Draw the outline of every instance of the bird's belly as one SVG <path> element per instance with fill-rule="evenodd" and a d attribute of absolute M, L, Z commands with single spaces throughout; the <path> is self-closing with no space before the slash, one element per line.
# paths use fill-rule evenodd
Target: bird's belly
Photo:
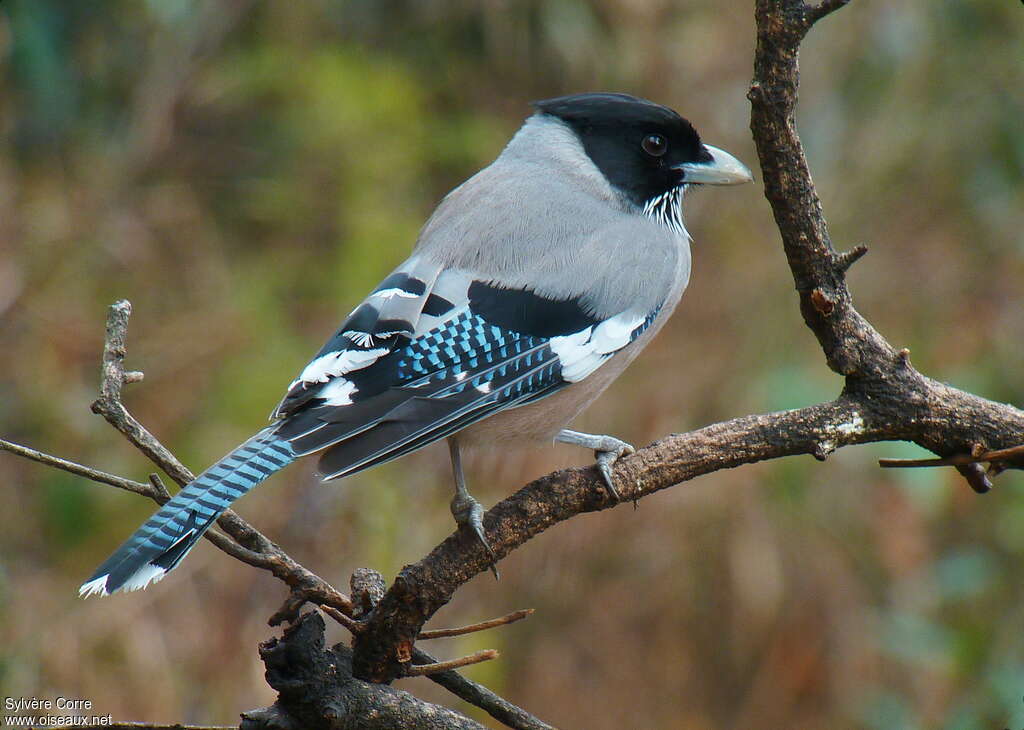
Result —
<path fill-rule="evenodd" d="M 468 448 L 486 448 L 501 444 L 514 444 L 523 445 L 553 442 L 556 435 L 586 407 L 613 380 L 614 374 L 595 391 L 596 381 L 592 382 L 593 376 L 584 382 L 573 384 L 550 396 L 530 404 L 500 412 L 459 432 L 458 443 Z"/>
<path fill-rule="evenodd" d="M 614 381 L 659 331 L 674 311 L 688 278 L 681 267 L 674 285 L 654 322 L 639 337 L 616 354 L 581 382 L 574 383 L 555 394 L 530 404 L 500 412 L 466 428 L 458 433 L 458 442 L 465 447 L 475 449 L 486 449 L 497 444 L 514 445 L 527 445 L 539 443 L 552 443 L 559 432 L 574 419 Z M 685 265 L 688 270 L 688 257 Z"/>

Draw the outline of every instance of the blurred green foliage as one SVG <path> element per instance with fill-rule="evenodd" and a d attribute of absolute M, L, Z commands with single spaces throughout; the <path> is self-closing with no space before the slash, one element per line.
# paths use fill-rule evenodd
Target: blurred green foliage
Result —
<path fill-rule="evenodd" d="M 420 225 L 445 192 L 494 157 L 538 97 L 591 89 L 623 90 L 668 103 L 693 121 L 705 138 L 754 163 L 744 93 L 752 70 L 752 17 L 748 3 L 582 0 L 464 3 L 347 0 L 305 3 L 6 0 L 0 14 L 0 436 L 128 476 L 144 479 L 147 463 L 87 409 L 95 394 L 106 305 L 122 296 L 134 302 L 127 363 L 147 375 L 126 394 L 131 410 L 194 469 L 210 463 L 261 425 L 285 386 L 341 318 L 410 248 Z M 1024 498 L 1020 476 L 1005 474 L 992 494 L 977 498 L 951 473 L 929 470 L 879 471 L 874 460 L 923 453 L 896 443 L 842 450 L 823 465 L 802 457 L 716 474 L 628 507 L 575 520 L 543 535 L 503 563 L 500 584 L 483 576 L 462 590 L 435 623 L 461 624 L 533 605 L 537 615 L 498 633 L 467 637 L 436 649 L 446 657 L 497 646 L 503 658 L 467 671 L 558 726 L 597 728 L 1024 728 Z M 894 4 L 855 2 L 815 28 L 804 46 L 800 125 L 837 245 L 869 244 L 872 253 L 850 272 L 859 309 L 925 372 L 994 399 L 1024 404 L 1024 71 L 1024 11 L 1014 2 L 932 0 Z M 143 500 L 0 454 L 0 686 L 4 695 L 84 697 L 123 720 L 231 723 L 241 710 L 272 702 L 255 650 L 282 595 L 280 584 L 203 546 L 168 580 L 143 593 L 81 603 L 75 587 L 152 509 Z M 744 413 L 796 407 L 834 396 L 840 387 L 802 323 L 769 210 L 756 185 L 742 190 L 700 192 L 688 198 L 688 226 L 695 236 L 693 281 L 673 321 L 617 385 L 583 417 L 581 426 L 640 442 Z M 449 477 L 443 447 L 326 487 L 317 486 L 310 464 L 296 465 L 242 502 L 239 509 L 305 564 L 342 587 L 356 566 L 394 573 L 449 533 Z M 517 455 L 484 454 L 469 462 L 473 490 L 489 503 L 545 471 L 588 459 L 577 450 L 555 448 Z M 425 681 L 406 686 L 427 699 L 453 701 Z"/>

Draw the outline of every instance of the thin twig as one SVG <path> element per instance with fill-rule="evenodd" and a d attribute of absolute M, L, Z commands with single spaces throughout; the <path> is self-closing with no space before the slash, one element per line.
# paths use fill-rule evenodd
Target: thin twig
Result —
<path fill-rule="evenodd" d="M 456 669 L 494 659 L 499 656 L 499 651 L 491 649 L 476 652 L 470 655 L 451 660 L 424 664 L 418 664 L 408 665 L 406 669 L 406 676 L 425 676 Z"/>
<path fill-rule="evenodd" d="M 135 371 L 125 372 L 123 362 L 126 352 L 127 326 L 131 313 L 131 304 L 126 300 L 119 300 L 110 307 L 107 322 L 101 372 L 100 397 L 92 405 L 93 412 L 101 415 L 119 432 L 182 487 L 196 478 L 183 464 L 127 411 L 120 400 L 123 387 L 126 382 L 139 380 L 141 374 Z M 279 547 L 231 510 L 226 510 L 216 523 L 232 540 L 215 532 L 206 533 L 207 538 L 220 549 L 243 562 L 268 571 L 286 583 L 293 591 L 318 604 L 330 606 L 346 613 L 351 613 L 351 603 L 347 597 L 293 559 Z M 147 495 L 161 503 L 167 501 L 147 485 Z"/>
<path fill-rule="evenodd" d="M 498 721 L 515 730 L 555 730 L 552 726 L 544 722 L 527 711 L 513 704 L 482 685 L 466 678 L 453 670 L 426 675 L 428 679 L 444 687 L 462 700 L 482 709 Z M 412 659 L 420 665 L 438 663 L 437 659 L 430 654 L 414 646 L 412 654 Z"/>
<path fill-rule="evenodd" d="M 0 439 L 0 448 L 16 455 L 84 477 L 94 481 L 112 486 L 152 498 L 156 498 L 157 492 L 153 486 L 127 479 L 89 467 L 27 447 L 8 441 Z"/>
<path fill-rule="evenodd" d="M 349 630 L 352 634 L 359 634 L 363 625 L 358 621 L 345 615 L 341 611 L 329 606 L 320 606 L 321 610 L 340 624 Z"/>
<path fill-rule="evenodd" d="M 868 247 L 862 244 L 842 253 L 837 253 L 833 260 L 833 264 L 838 271 L 845 272 L 855 263 L 863 257 L 868 251 Z"/>
<path fill-rule="evenodd" d="M 516 622 L 525 618 L 534 613 L 534 608 L 515 611 L 504 616 L 470 625 L 456 628 L 427 630 L 421 631 L 418 636 L 418 640 L 444 638 L 458 636 L 476 632 Z"/>
<path fill-rule="evenodd" d="M 879 467 L 886 468 L 916 468 L 963 465 L 973 463 L 977 460 L 966 454 L 959 454 L 948 457 L 940 458 L 914 459 L 879 459 L 878 462 Z"/>
<path fill-rule="evenodd" d="M 151 473 L 149 476 L 149 480 L 153 487 L 154 487 L 161 498 L 169 501 L 171 497 L 170 493 L 160 476 L 156 473 Z"/>
<path fill-rule="evenodd" d="M 1024 444 L 1008 448 L 995 450 L 986 452 L 977 457 L 977 460 L 983 462 L 998 462 L 1011 460 L 1020 457 L 1024 457 Z"/>
<path fill-rule="evenodd" d="M 822 0 L 819 4 L 812 6 L 806 6 L 805 14 L 808 22 L 808 27 L 824 17 L 832 13 L 848 4 L 851 0 Z"/>
<path fill-rule="evenodd" d="M 430 680 L 444 687 L 463 700 L 482 709 L 495 719 L 516 730 L 552 730 L 551 727 L 528 712 L 504 699 L 487 688 L 464 677 L 454 670 L 446 670 L 427 675 Z M 349 619 L 340 613 L 336 616 L 328 610 L 322 609 L 337 620 L 342 617 L 341 623 L 349 628 L 355 636 L 360 637 L 365 629 L 365 622 L 372 614 L 386 590 L 386 582 L 380 573 L 371 569 L 358 568 L 350 576 L 350 594 L 353 605 L 353 615 L 358 621 L 355 626 L 348 626 Z M 438 660 L 426 652 L 418 649 L 413 642 L 409 658 L 418 665 L 437 664 Z M 532 608 L 509 616 L 532 613 Z"/>
<path fill-rule="evenodd" d="M 983 452 L 976 456 L 969 454 L 956 454 L 948 457 L 920 459 L 879 459 L 879 466 L 883 468 L 915 468 L 949 466 L 960 466 L 979 463 L 1008 461 L 1024 455 L 1024 444 L 1009 448 Z"/>
<path fill-rule="evenodd" d="M 0 439 L 0 448 L 13 454 L 87 478 L 94 481 L 112 486 L 147 497 L 162 505 L 171 499 L 167 489 L 155 474 L 150 476 L 151 484 L 141 483 L 78 464 L 43 452 Z M 216 546 L 230 555 L 249 564 L 266 569 L 270 568 L 270 561 L 259 553 L 247 549 L 235 543 L 222 534 L 211 531 L 204 535 Z"/>

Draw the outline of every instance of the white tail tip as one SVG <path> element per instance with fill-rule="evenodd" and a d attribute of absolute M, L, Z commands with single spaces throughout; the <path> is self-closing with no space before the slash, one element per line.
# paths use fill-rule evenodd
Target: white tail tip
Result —
<path fill-rule="evenodd" d="M 107 596 L 120 591 L 133 591 L 143 589 L 152 583 L 160 581 L 167 573 L 167 569 L 147 563 L 139 569 L 113 591 L 108 591 L 107 584 L 110 574 L 105 574 L 82 585 L 79 589 L 79 597 L 87 597 L 93 595 Z"/>
<path fill-rule="evenodd" d="M 84 598 L 95 594 L 103 596 L 109 595 L 106 589 L 108 575 L 103 575 L 82 585 L 79 587 L 79 596 Z"/>

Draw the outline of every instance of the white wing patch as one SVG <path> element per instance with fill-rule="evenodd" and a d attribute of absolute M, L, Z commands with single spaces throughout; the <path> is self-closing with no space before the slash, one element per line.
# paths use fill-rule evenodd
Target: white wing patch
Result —
<path fill-rule="evenodd" d="M 562 378 L 569 382 L 579 382 L 591 374 L 610 356 L 627 345 L 631 341 L 634 330 L 644 324 L 646 316 L 629 313 L 623 313 L 576 333 L 560 337 L 554 337 L 549 340 L 549 346 L 560 361 Z"/>
<path fill-rule="evenodd" d="M 352 403 L 352 395 L 356 392 L 356 387 L 354 383 L 348 380 L 339 377 L 323 387 L 317 395 L 325 400 L 324 405 L 339 406 L 348 405 Z"/>
<path fill-rule="evenodd" d="M 387 301 L 395 297 L 408 298 L 416 299 L 421 295 L 402 290 L 402 289 L 394 287 L 373 292 L 369 298 L 379 298 Z"/>
<path fill-rule="evenodd" d="M 342 333 L 342 336 L 346 336 L 355 344 L 360 347 L 369 348 L 374 344 L 374 338 L 373 334 L 366 332 L 351 330 L 349 330 Z"/>
<path fill-rule="evenodd" d="M 298 379 L 307 383 L 323 383 L 334 377 L 340 376 L 352 371 L 364 368 L 370 365 L 382 356 L 390 352 L 389 348 L 377 348 L 368 350 L 350 350 L 338 351 L 321 356 L 308 364 Z"/>

